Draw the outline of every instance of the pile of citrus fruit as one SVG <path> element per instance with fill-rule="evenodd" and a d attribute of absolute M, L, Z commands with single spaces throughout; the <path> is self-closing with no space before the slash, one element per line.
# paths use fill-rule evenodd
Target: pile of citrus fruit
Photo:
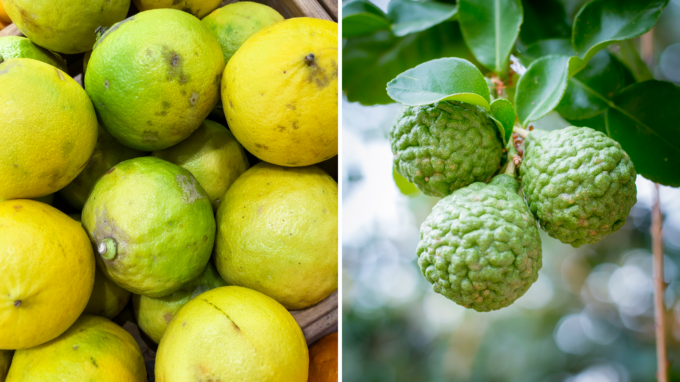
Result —
<path fill-rule="evenodd" d="M 130 333 L 111 321 L 128 306 L 145 338 L 158 344 L 154 371 L 156 381 L 280 381 L 293 382 L 337 380 L 337 333 L 324 338 L 308 349 L 302 330 L 289 311 L 313 306 L 332 294 L 338 287 L 338 187 L 329 170 L 337 179 L 338 35 L 335 22 L 303 17 L 287 19 L 265 5 L 243 1 L 220 7 L 220 0 L 127 0 L 0 0 L 0 29 L 13 22 L 25 37 L 0 37 L 0 331 L 0 381 L 147 381 L 147 368 L 139 346 Z"/>

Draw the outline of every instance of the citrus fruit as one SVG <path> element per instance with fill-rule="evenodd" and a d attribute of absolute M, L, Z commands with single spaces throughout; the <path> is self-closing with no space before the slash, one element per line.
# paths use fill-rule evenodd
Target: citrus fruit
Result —
<path fill-rule="evenodd" d="M 0 1 L 0 24 L 4 24 L 7 25 L 11 23 L 13 23 L 12 22 L 4 7 L 2 3 L 2 1 Z"/>
<path fill-rule="evenodd" d="M 201 123 L 217 103 L 219 96 L 219 85 L 224 65 L 221 49 L 217 41 L 199 19 L 189 14 L 174 9 L 158 9 L 139 13 L 115 25 L 102 35 L 95 46 L 89 61 L 85 78 L 85 89 L 91 98 L 100 120 L 111 135 L 127 146 L 144 151 L 158 150 L 169 147 L 187 138 Z"/>
<path fill-rule="evenodd" d="M 135 317 L 141 330 L 157 343 L 161 342 L 161 338 L 173 316 L 182 306 L 195 297 L 206 291 L 222 286 L 227 285 L 221 277 L 212 263 L 213 262 L 209 262 L 202 274 L 198 277 L 185 285 L 179 290 L 167 296 L 156 298 L 139 295 L 133 295 L 133 304 Z"/>
<path fill-rule="evenodd" d="M 249 166 L 248 160 L 242 147 L 227 128 L 215 122 L 205 120 L 197 130 L 188 138 L 176 145 L 166 149 L 153 152 L 153 156 L 163 159 L 189 170 L 206 192 L 215 210 L 218 206 L 223 195 L 231 185 Z"/>
<path fill-rule="evenodd" d="M 83 314 L 67 331 L 57 338 L 47 343 L 30 349 L 18 350 L 15 354 L 6 382 L 60 381 L 135 382 L 147 382 L 144 360 L 138 345 L 130 334 L 106 318 Z"/>
<path fill-rule="evenodd" d="M 315 166 L 296 168 L 281 167 L 261 161 L 239 177 L 226 193 L 217 213 L 218 230 L 215 249 L 216 263 L 219 272 L 229 285 L 239 285 L 259 291 L 275 299 L 289 309 L 299 309 L 319 302 L 336 290 L 338 283 L 338 229 L 337 184 L 331 177 Z"/>
<path fill-rule="evenodd" d="M 57 54 L 52 52 L 33 43 L 28 38 L 16 36 L 6 36 L 0 38 L 0 54 L 4 59 L 17 58 L 30 58 L 44 62 L 58 68 L 64 72 L 67 72 L 67 68 L 66 61 Z"/>
<path fill-rule="evenodd" d="M 283 16 L 274 9 L 263 4 L 246 1 L 239 1 L 217 9 L 201 20 L 217 39 L 221 46 L 226 64 L 229 60 L 244 42 L 254 34 L 264 28 L 284 20 Z"/>
<path fill-rule="evenodd" d="M 97 180 L 107 171 L 112 167 L 124 160 L 130 159 L 144 155 L 144 153 L 127 147 L 121 144 L 117 141 L 99 124 L 97 141 L 93 152 L 85 167 L 79 175 L 59 192 L 62 197 L 71 205 L 75 208 L 82 209 Z"/>
<path fill-rule="evenodd" d="M 165 296 L 176 291 L 203 271 L 210 257 L 215 235 L 215 224 L 212 208 L 205 192 L 188 170 L 154 157 L 142 157 L 120 162 L 99 179 L 85 204 L 82 214 L 82 223 L 98 251 L 97 260 L 104 274 L 120 286 L 134 293 L 157 297 Z"/>
<path fill-rule="evenodd" d="M 86 306 L 94 281 L 94 258 L 91 244 L 80 224 L 51 206 L 31 200 L 11 200 L 0 203 L 0 275 L 0 324 L 0 349 L 20 349 L 36 346 L 53 339 L 65 331 L 77 318 Z"/>
<path fill-rule="evenodd" d="M 308 382 L 338 382 L 338 333 L 334 332 L 322 338 L 313 344 L 309 349 L 309 356 L 310 360 L 309 369 L 309 377 Z"/>
<path fill-rule="evenodd" d="M 180 10 L 191 14 L 199 18 L 202 18 L 218 7 L 222 0 L 133 0 L 134 3 L 138 10 L 143 11 L 162 8 L 170 8 Z"/>
<path fill-rule="evenodd" d="M 121 312 L 131 297 L 131 293 L 116 284 L 105 276 L 98 265 L 95 270 L 94 286 L 88 302 L 83 313 L 101 316 L 106 318 L 111 319 Z"/>
<path fill-rule="evenodd" d="M 247 40 L 230 59 L 223 76 L 221 87 L 223 106 L 230 129 L 241 144 L 250 152 L 264 161 L 285 166 L 306 166 L 328 159 L 337 154 L 338 136 L 338 47 L 337 24 L 330 21 L 308 18 L 293 18 L 278 23 L 261 30 Z"/>
<path fill-rule="evenodd" d="M 48 49 L 61 53 L 72 54 L 84 52 L 91 49 L 95 42 L 95 29 L 102 27 L 109 27 L 126 17 L 130 4 L 130 0 L 2 0 L 6 11 L 21 32 L 36 44 Z"/>
<path fill-rule="evenodd" d="M 286 382 L 306 382 L 308 373 L 308 351 L 302 331 L 290 313 L 276 301 L 258 292 L 243 287 L 227 286 L 205 292 L 187 303 L 177 312 L 168 326 L 158 349 L 155 368 L 156 382 L 227 380 L 231 381 Z"/>
<path fill-rule="evenodd" d="M 52 205 L 54 198 L 54 194 L 48 194 L 48 195 L 41 197 L 36 198 L 32 198 L 32 200 L 38 201 L 49 205 Z M 4 199 L 0 198 L 0 202 L 8 200 L 9 199 Z"/>
<path fill-rule="evenodd" d="M 3 146 L 0 162 L 0 198 L 8 199 L 41 197 L 59 190 L 73 180 L 85 166 L 95 146 L 97 135 L 97 118 L 89 98 L 78 83 L 61 70 L 40 61 L 24 58 L 16 58 L 3 61 L 0 66 L 0 104 L 13 106 L 0 108 L 0 120 L 3 124 L 0 135 Z"/>
<path fill-rule="evenodd" d="M 14 351 L 10 350 L 0 350 L 0 382 L 4 382 L 8 371 L 10 366 Z M 0 6 L 1 8 L 1 1 Z"/>

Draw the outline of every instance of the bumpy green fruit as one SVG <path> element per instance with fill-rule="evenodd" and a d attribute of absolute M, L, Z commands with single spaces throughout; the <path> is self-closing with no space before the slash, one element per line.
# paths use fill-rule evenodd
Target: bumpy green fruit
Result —
<path fill-rule="evenodd" d="M 443 101 L 431 105 L 410 107 L 406 106 L 401 109 L 390 134 L 391 146 L 394 157 L 394 167 L 398 173 L 414 184 L 425 194 L 433 196 L 445 196 L 460 188 L 479 181 L 486 182 L 498 170 L 502 153 L 502 145 L 498 129 L 486 111 L 478 106 L 461 102 Z"/>
<path fill-rule="evenodd" d="M 630 210 L 636 202 L 636 173 L 632 162 L 619 143 L 602 133 L 586 127 L 569 127 L 564 129 L 548 132 L 537 130 L 530 133 L 526 142 L 526 156 L 520 168 L 525 195 L 531 210 L 538 218 L 541 226 L 549 235 L 575 247 L 599 241 L 623 226 Z"/>
<path fill-rule="evenodd" d="M 523 295 L 537 279 L 542 263 L 541 242 L 535 220 L 522 198 L 517 193 L 518 184 L 511 176 L 503 174 L 497 176 L 488 184 L 478 182 L 454 192 L 437 203 L 421 227 L 419 244 L 417 250 L 419 265 L 423 274 L 433 285 L 434 290 L 462 306 L 480 311 L 496 310 L 507 306 Z"/>

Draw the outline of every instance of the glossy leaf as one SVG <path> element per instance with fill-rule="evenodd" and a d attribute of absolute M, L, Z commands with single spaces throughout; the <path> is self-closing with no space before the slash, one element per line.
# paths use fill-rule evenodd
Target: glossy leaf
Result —
<path fill-rule="evenodd" d="M 565 55 L 570 56 L 574 54 L 570 39 L 566 38 L 556 38 L 550 39 L 540 40 L 522 50 L 519 58 L 523 65 L 528 66 L 535 60 L 538 58 L 549 55 Z"/>
<path fill-rule="evenodd" d="M 441 57 L 461 57 L 472 61 L 473 57 L 464 44 L 457 22 L 446 22 L 422 32 L 408 35 L 400 38 L 387 31 L 381 31 L 366 37 L 348 39 L 343 48 L 343 90 L 349 101 L 368 105 L 393 103 L 394 101 L 387 95 L 386 88 L 387 83 L 399 74 L 424 62 Z"/>
<path fill-rule="evenodd" d="M 530 45 L 539 40 L 558 38 L 571 38 L 571 27 L 567 22 L 567 18 L 563 4 L 558 0 L 522 0 L 523 14 L 524 21 L 521 27 L 520 34 L 520 39 L 524 45 Z"/>
<path fill-rule="evenodd" d="M 522 23 L 523 17 L 521 0 L 459 0 L 459 20 L 464 38 L 466 43 L 479 62 L 487 68 L 500 74 L 506 71 L 508 58 L 519 33 L 519 28 Z"/>
<path fill-rule="evenodd" d="M 391 26 L 393 33 L 397 36 L 404 36 L 411 33 L 420 32 L 446 21 L 454 19 L 457 14 L 458 6 L 433 1 L 421 2 L 409 0 L 391 0 L 388 6 L 388 15 L 392 22 Z"/>
<path fill-rule="evenodd" d="M 588 127 L 601 132 L 608 134 L 606 127 L 605 120 L 606 111 L 592 117 L 583 119 L 574 120 L 566 119 L 570 124 L 572 126 L 584 127 Z"/>
<path fill-rule="evenodd" d="M 429 61 L 419 65 L 400 74 L 387 84 L 387 94 L 396 101 L 409 106 L 425 105 L 444 100 L 450 100 L 464 102 L 481 106 L 489 111 L 490 96 L 488 87 L 484 77 L 476 66 L 466 60 L 458 58 L 442 58 Z"/>
<path fill-rule="evenodd" d="M 597 52 L 613 42 L 625 40 L 640 36 L 650 30 L 656 22 L 662 10 L 667 4 L 669 0 L 595 0 L 583 6 L 576 16 L 573 24 L 572 43 L 577 55 L 587 63 Z"/>
<path fill-rule="evenodd" d="M 614 97 L 614 106 L 606 111 L 606 123 L 609 135 L 614 139 L 618 141 L 630 156 L 638 173 L 655 182 L 674 187 L 680 186 L 680 112 L 680 88 L 668 82 L 652 80 L 631 85 Z"/>
<path fill-rule="evenodd" d="M 364 36 L 372 34 L 379 30 L 390 29 L 390 22 L 384 12 L 379 8 L 368 1 L 362 0 L 357 0 L 348 3 L 343 6 L 342 12 L 343 16 L 342 23 L 342 30 L 343 38 L 348 38 L 353 37 Z"/>
<path fill-rule="evenodd" d="M 561 101 L 555 110 L 566 119 L 583 119 L 593 117 L 605 111 L 615 94 L 626 85 L 627 74 L 628 70 L 619 61 L 606 51 L 599 51 L 578 74 L 569 80 L 567 88 Z"/>
<path fill-rule="evenodd" d="M 569 57 L 561 55 L 549 55 L 535 60 L 527 69 L 524 75 L 519 79 L 515 96 L 515 105 L 518 118 L 522 126 L 526 126 L 529 122 L 536 121 L 554 109 L 559 103 L 566 88 L 568 76 L 568 67 Z"/>
<path fill-rule="evenodd" d="M 490 113 L 497 124 L 501 133 L 501 137 L 505 146 L 511 136 L 515 120 L 515 110 L 511 102 L 502 98 L 500 98 L 493 101 L 490 106 Z"/>

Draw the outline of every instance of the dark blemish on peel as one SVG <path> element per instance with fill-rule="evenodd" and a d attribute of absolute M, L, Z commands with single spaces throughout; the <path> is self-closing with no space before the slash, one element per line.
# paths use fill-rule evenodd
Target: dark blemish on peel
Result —
<path fill-rule="evenodd" d="M 14 302 L 14 306 L 16 307 L 20 307 L 22 302 L 21 300 L 15 300 Z"/>
<path fill-rule="evenodd" d="M 107 90 L 109 89 L 109 85 L 110 85 L 108 80 L 105 79 L 104 82 L 104 86 Z"/>

